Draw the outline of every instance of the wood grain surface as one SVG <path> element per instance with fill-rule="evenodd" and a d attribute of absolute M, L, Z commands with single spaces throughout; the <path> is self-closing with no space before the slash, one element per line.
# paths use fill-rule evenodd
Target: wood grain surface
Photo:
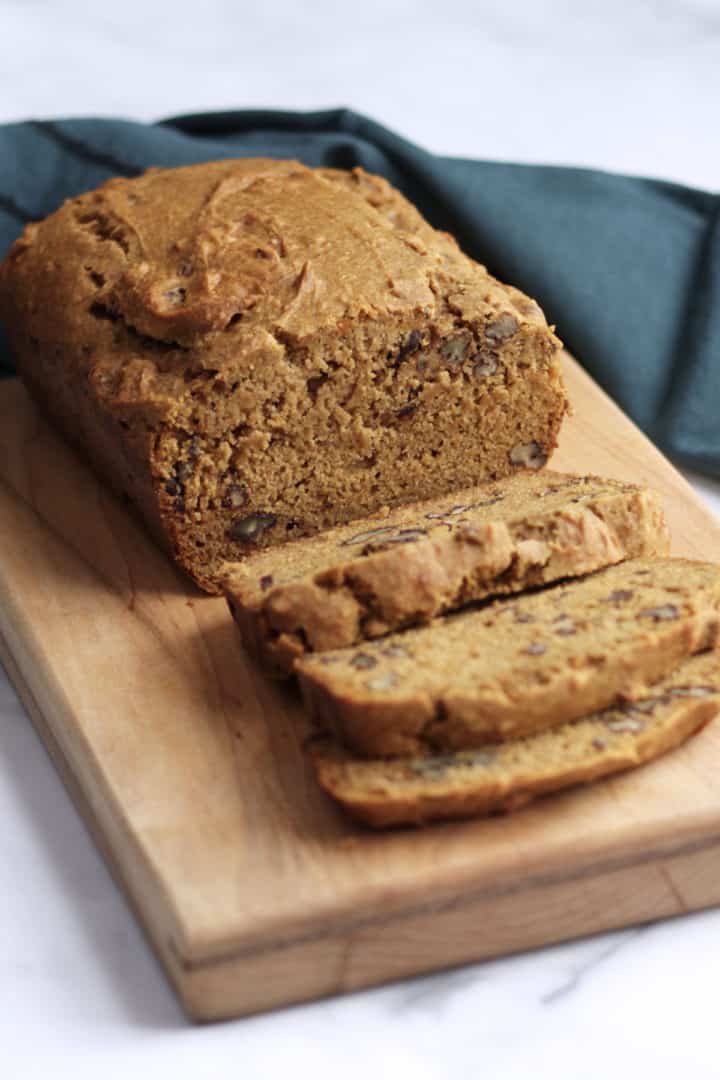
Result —
<path fill-rule="evenodd" d="M 680 750 L 636 772 L 537 802 L 512 816 L 376 834 L 351 823 L 318 788 L 300 747 L 305 725 L 294 688 L 272 685 L 246 659 L 223 601 L 199 594 L 149 541 L 135 520 L 40 419 L 21 386 L 13 380 L 0 384 L 0 651 L 9 674 L 101 848 L 121 882 L 190 1015 L 201 1020 L 239 1015 L 720 903 L 720 724 L 712 723 Z M 646 482 L 662 493 L 677 553 L 711 560 L 720 557 L 720 528 L 683 479 L 574 363 L 566 361 L 573 411 L 552 466 Z"/>

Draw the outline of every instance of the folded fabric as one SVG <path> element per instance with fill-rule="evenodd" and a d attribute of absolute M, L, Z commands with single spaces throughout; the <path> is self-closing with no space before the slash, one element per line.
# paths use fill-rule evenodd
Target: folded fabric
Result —
<path fill-rule="evenodd" d="M 536 297 L 572 353 L 654 440 L 683 464 L 720 477 L 720 196 L 674 184 L 583 169 L 519 165 L 442 157 L 425 151 L 369 119 L 345 109 L 316 112 L 241 111 L 180 117 L 153 124 L 107 119 L 35 121 L 0 126 L 0 258 L 26 221 L 46 216 L 66 198 L 92 188 L 111 175 L 135 175 L 151 165 L 172 166 L 233 156 L 296 157 L 308 165 L 361 166 L 384 176 L 406 193 L 433 223 L 454 233 L 463 247 L 498 276 Z M 6 374 L 11 371 L 11 360 L 0 338 L 0 362 Z"/>

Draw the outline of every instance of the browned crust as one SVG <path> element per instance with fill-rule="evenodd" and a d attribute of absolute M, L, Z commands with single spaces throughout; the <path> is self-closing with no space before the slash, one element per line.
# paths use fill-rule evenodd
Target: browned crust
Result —
<path fill-rule="evenodd" d="M 636 702 L 635 709 L 609 710 L 512 743 L 486 748 L 475 764 L 470 755 L 460 753 L 439 758 L 364 760 L 354 758 L 326 736 L 317 737 L 307 745 L 321 786 L 356 819 L 377 828 L 475 816 L 517 809 L 537 797 L 585 783 L 639 766 L 677 747 L 716 715 L 720 706 L 720 658 L 712 652 L 686 662 L 653 688 L 651 698 Z M 674 688 L 686 693 L 693 686 L 708 696 L 694 697 L 671 697 Z"/>

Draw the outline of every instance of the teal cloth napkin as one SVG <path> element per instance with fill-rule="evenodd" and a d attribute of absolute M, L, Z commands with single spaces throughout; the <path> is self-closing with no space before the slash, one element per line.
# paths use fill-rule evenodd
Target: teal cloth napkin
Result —
<path fill-rule="evenodd" d="M 0 258 L 26 221 L 45 217 L 65 198 L 94 187 L 111 175 L 134 176 L 151 165 L 172 166 L 234 156 L 295 157 L 309 165 L 355 166 L 384 175 L 416 203 L 431 222 L 454 233 L 463 247 L 496 275 L 536 297 L 569 349 L 654 441 L 683 464 L 720 477 L 720 196 L 670 183 L 582 169 L 511 164 L 443 157 L 427 152 L 371 120 L 346 109 L 318 112 L 240 111 L 179 117 L 154 124 L 95 118 L 28 122 L 0 126 Z M 6 374 L 12 370 L 11 356 L 0 338 L 0 362 Z"/>

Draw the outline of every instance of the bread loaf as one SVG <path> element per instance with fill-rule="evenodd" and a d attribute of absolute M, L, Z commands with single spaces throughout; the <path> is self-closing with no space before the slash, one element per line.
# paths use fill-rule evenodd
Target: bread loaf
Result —
<path fill-rule="evenodd" d="M 465 256 L 451 237 L 435 230 L 387 182 L 357 170 L 310 169 L 291 161 L 247 159 L 150 172 L 136 179 L 117 179 L 69 201 L 42 223 L 27 226 L 0 268 L 0 315 L 24 382 L 48 414 L 117 491 L 134 503 L 158 539 L 203 588 L 217 592 L 220 565 L 267 546 L 308 535 L 379 509 L 439 495 L 546 463 L 567 405 L 558 362 L 559 344 L 536 304 Z"/>

